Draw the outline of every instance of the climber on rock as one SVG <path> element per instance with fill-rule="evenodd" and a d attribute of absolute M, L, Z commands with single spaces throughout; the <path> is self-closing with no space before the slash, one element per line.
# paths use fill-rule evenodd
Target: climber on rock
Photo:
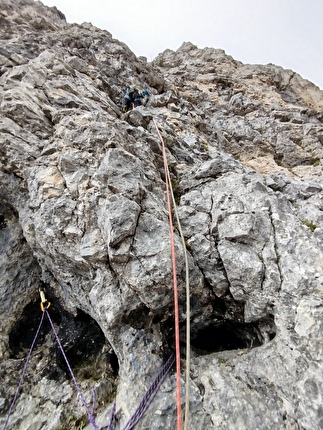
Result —
<path fill-rule="evenodd" d="M 137 85 L 130 85 L 132 86 L 127 86 L 124 95 L 124 101 L 123 112 L 127 112 L 132 109 L 139 106 L 144 105 L 148 102 L 149 92 L 141 87 Z"/>

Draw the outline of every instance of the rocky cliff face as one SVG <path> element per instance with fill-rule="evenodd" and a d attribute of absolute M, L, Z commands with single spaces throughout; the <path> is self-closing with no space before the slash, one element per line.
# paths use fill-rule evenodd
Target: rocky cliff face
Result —
<path fill-rule="evenodd" d="M 112 403 L 116 400 L 118 429 L 123 427 L 166 357 L 174 347 L 172 274 L 169 232 L 161 146 L 152 119 L 157 122 L 166 143 L 168 160 L 189 258 L 192 354 L 191 364 L 190 429 L 316 429 L 323 428 L 322 385 L 323 350 L 322 345 L 323 311 L 322 299 L 323 203 L 322 198 L 323 92 L 293 72 L 274 65 L 244 65 L 215 48 L 200 49 L 186 42 L 175 52 L 166 50 L 151 63 L 134 55 L 127 46 L 91 24 L 67 24 L 62 12 L 30 0 L 0 0 L 0 141 L 0 272 L 0 350 L 1 368 L 0 407 L 2 426 L 19 380 L 22 366 L 41 316 L 38 291 L 42 287 L 51 303 L 49 310 L 78 381 L 89 402 L 94 387 L 96 394 L 95 412 L 99 426 L 107 425 Z M 43 326 L 23 388 L 9 422 L 9 429 L 81 429 L 88 422 L 48 326 Z M 175 378 L 170 374 L 138 428 L 167 429 L 176 427 Z M 123 114 L 121 108 L 125 85 L 138 82 L 152 94 L 147 105 Z M 185 262 L 180 237 L 176 234 L 182 352 L 185 360 Z"/>

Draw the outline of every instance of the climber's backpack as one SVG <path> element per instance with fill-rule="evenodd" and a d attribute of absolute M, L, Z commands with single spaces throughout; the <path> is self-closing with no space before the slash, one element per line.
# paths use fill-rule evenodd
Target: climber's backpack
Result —
<path fill-rule="evenodd" d="M 128 94 L 132 101 L 133 101 L 141 95 L 141 91 L 138 87 L 134 86 L 131 86 L 129 89 Z"/>

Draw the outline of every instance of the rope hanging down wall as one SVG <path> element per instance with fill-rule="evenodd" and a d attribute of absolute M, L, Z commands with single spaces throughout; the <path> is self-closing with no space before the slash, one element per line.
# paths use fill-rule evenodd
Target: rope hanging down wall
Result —
<path fill-rule="evenodd" d="M 186 282 L 186 369 L 185 373 L 186 375 L 185 386 L 186 390 L 185 401 L 185 409 L 184 430 L 187 430 L 189 425 L 189 409 L 190 387 L 190 296 L 189 273 L 187 253 L 184 236 L 182 230 L 178 214 L 176 202 L 174 197 L 168 165 L 164 141 L 157 124 L 153 117 L 153 121 L 162 145 L 163 158 L 164 164 L 166 189 L 169 219 L 171 240 L 173 274 L 174 290 L 175 336 L 176 358 L 176 392 L 177 414 L 177 429 L 181 430 L 182 426 L 181 421 L 181 403 L 180 360 L 179 320 L 178 295 L 176 269 L 175 240 L 172 218 L 172 213 L 170 197 L 171 196 L 175 216 L 182 243 L 185 262 Z"/>
<path fill-rule="evenodd" d="M 51 327 L 55 337 L 57 343 L 62 354 L 76 389 L 87 414 L 89 422 L 90 422 L 95 430 L 100 430 L 96 423 L 93 414 L 94 404 L 91 412 L 86 402 L 83 394 L 77 382 L 71 367 L 69 363 L 54 326 L 48 311 L 50 304 L 46 299 L 43 291 L 40 291 L 40 295 L 41 301 L 40 305 L 42 312 L 42 316 L 40 322 L 27 357 L 25 363 L 23 371 L 15 394 L 7 415 L 6 421 L 3 430 L 6 430 L 8 427 L 9 419 L 18 397 L 18 395 L 23 384 L 28 365 L 30 361 L 31 355 L 33 350 L 41 328 L 44 320 L 44 316 L 46 315 Z"/>
<path fill-rule="evenodd" d="M 8 430 L 9 420 L 12 413 L 22 387 L 29 363 L 38 337 L 44 321 L 45 316 L 47 317 L 55 338 L 68 369 L 79 397 L 87 414 L 89 422 L 95 430 L 99 430 L 99 427 L 96 422 L 94 416 L 95 400 L 95 394 L 92 390 L 92 398 L 93 402 L 91 410 L 86 402 L 85 398 L 78 384 L 57 333 L 52 320 L 48 311 L 50 304 L 46 299 L 43 291 L 40 291 L 41 302 L 40 305 L 42 312 L 41 318 L 29 351 L 25 361 L 21 377 L 14 396 L 7 414 L 3 430 Z M 126 424 L 123 430 L 132 430 L 136 426 L 151 404 L 159 389 L 174 364 L 175 358 L 174 354 L 171 355 L 152 382 L 142 398 L 137 408 Z M 114 426 L 116 405 L 114 404 L 111 411 L 110 421 L 108 426 L 102 427 L 109 430 L 113 430 Z"/>
<path fill-rule="evenodd" d="M 176 395 L 177 417 L 177 430 L 182 430 L 181 391 L 181 386 L 180 377 L 181 373 L 180 364 L 179 314 L 175 246 L 175 242 L 174 229 L 172 219 L 172 203 L 178 227 L 182 242 L 185 261 L 186 275 L 186 374 L 185 386 L 186 390 L 185 401 L 185 409 L 184 430 L 188 430 L 189 422 L 190 355 L 190 294 L 188 262 L 185 241 L 182 231 L 171 182 L 164 141 L 154 118 L 153 121 L 162 144 L 167 200 L 169 219 L 171 244 L 174 296 L 175 332 L 175 356 L 171 355 L 146 392 L 141 401 L 138 407 L 126 424 L 123 430 L 129 430 L 133 429 L 142 417 L 148 408 L 175 361 L 176 361 Z M 88 420 L 92 425 L 95 430 L 100 430 L 94 419 L 94 400 L 91 410 L 89 408 L 74 375 L 52 321 L 48 311 L 50 304 L 46 299 L 43 291 L 40 291 L 42 316 L 39 325 L 27 356 L 21 377 L 12 402 L 8 412 L 3 430 L 7 430 L 10 417 L 21 389 L 30 359 L 37 339 L 44 320 L 45 314 L 49 322 L 60 350 L 65 361 L 75 387 L 88 416 Z M 111 414 L 110 422 L 106 428 L 112 430 L 114 425 L 115 411 L 116 408 L 114 403 Z"/>
<path fill-rule="evenodd" d="M 42 326 L 45 315 L 43 311 L 41 317 L 40 322 L 33 340 L 25 362 L 22 374 L 17 388 L 12 402 L 8 411 L 6 419 L 3 430 L 6 430 L 8 427 L 9 419 L 10 417 L 18 397 L 21 388 L 23 384 L 24 379 L 32 353 L 39 334 L 40 330 Z"/>

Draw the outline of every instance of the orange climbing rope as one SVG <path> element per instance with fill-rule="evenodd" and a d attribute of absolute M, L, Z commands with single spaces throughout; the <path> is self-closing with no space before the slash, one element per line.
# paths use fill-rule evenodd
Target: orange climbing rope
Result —
<path fill-rule="evenodd" d="M 167 160 L 166 156 L 165 145 L 162 137 L 156 122 L 153 117 L 153 121 L 162 144 L 162 148 L 164 164 L 165 176 L 166 190 L 168 210 L 169 222 L 171 241 L 172 266 L 173 272 L 174 301 L 175 327 L 175 343 L 176 365 L 176 393 L 177 415 L 177 430 L 181 430 L 182 428 L 181 394 L 181 384 L 180 377 L 181 373 L 180 366 L 180 351 L 179 328 L 179 318 L 178 295 L 176 265 L 175 242 L 175 238 L 172 219 L 171 203 L 169 187 L 170 187 L 169 180 Z"/>
<path fill-rule="evenodd" d="M 180 378 L 181 374 L 180 361 L 179 319 L 178 293 L 177 282 L 176 264 L 175 243 L 175 238 L 172 218 L 171 197 L 175 208 L 176 209 L 175 201 L 172 189 L 168 167 L 164 141 L 159 130 L 154 117 L 153 121 L 162 144 L 162 148 L 164 164 L 166 189 L 168 211 L 171 242 L 172 265 L 173 273 L 174 300 L 175 328 L 175 347 L 176 369 L 176 394 L 177 416 L 177 430 L 182 430 L 181 391 L 181 383 Z M 187 343 L 186 360 L 187 364 L 186 369 L 186 393 L 185 416 L 184 428 L 187 429 L 189 421 L 189 379 L 190 335 L 190 300 L 188 274 L 188 266 L 187 257 L 183 235 L 181 231 L 180 224 L 176 210 L 175 211 L 175 213 L 181 236 L 183 244 L 185 257 L 186 268 L 187 300 L 186 304 L 187 308 L 187 313 L 186 317 L 187 323 Z M 62 353 L 65 359 L 65 354 L 62 348 L 56 332 L 48 312 L 50 304 L 46 299 L 44 293 L 40 290 L 41 302 L 41 309 L 43 313 L 40 325 L 31 348 L 30 355 L 32 350 L 45 315 L 46 314 L 52 327 L 53 331 Z M 92 412 L 89 411 L 81 392 L 79 392 L 82 401 L 88 413 L 89 421 L 96 430 L 97 427 Z M 20 390 L 24 375 L 23 373 L 22 379 L 19 385 L 12 405 L 9 411 L 5 428 L 9 419 L 10 414 L 15 402 L 19 390 Z M 78 390 L 78 386 L 66 358 L 66 363 L 71 373 L 72 378 Z M 112 428 L 112 419 L 109 427 Z M 28 363 L 28 359 L 25 368 Z"/>
<path fill-rule="evenodd" d="M 178 212 L 175 198 L 174 193 L 172 187 L 169 169 L 167 169 L 169 187 L 171 194 L 172 201 L 174 213 L 176 219 L 178 231 L 180 235 L 182 243 L 184 260 L 185 262 L 185 268 L 186 276 L 185 274 L 186 286 L 186 352 L 185 375 L 186 373 L 185 382 L 185 409 L 183 430 L 188 430 L 189 426 L 189 416 L 190 382 L 190 292 L 189 271 L 188 256 L 186 247 L 185 238 L 182 230 Z"/>

